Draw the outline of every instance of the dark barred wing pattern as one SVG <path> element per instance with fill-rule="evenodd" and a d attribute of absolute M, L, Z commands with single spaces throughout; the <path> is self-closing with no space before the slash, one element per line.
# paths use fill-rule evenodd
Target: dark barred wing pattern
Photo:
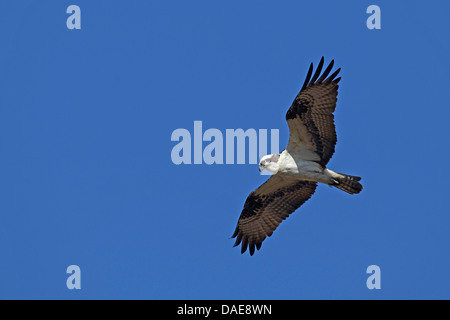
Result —
<path fill-rule="evenodd" d="M 259 250 L 264 239 L 272 234 L 282 221 L 309 199 L 314 194 L 317 184 L 316 182 L 304 181 L 299 181 L 288 176 L 278 173 L 270 178 L 262 185 L 248 196 L 238 222 L 234 233 L 232 237 L 237 239 L 234 246 L 238 246 L 242 242 L 241 253 L 244 253 L 249 248 L 250 255 L 254 254 L 255 248 Z"/>
<path fill-rule="evenodd" d="M 321 76 L 322 69 L 324 62 L 323 56 L 313 76 L 313 64 L 311 63 L 307 76 L 301 90 L 292 104 L 286 115 L 286 119 L 288 123 L 290 131 L 289 143 L 286 149 L 291 153 L 297 153 L 301 154 L 300 149 L 307 149 L 313 152 L 318 156 L 316 160 L 323 166 L 327 164 L 334 153 L 337 138 L 335 128 L 333 111 L 335 111 L 340 77 L 335 79 L 339 72 L 340 68 L 329 76 L 334 64 L 333 59 Z"/>

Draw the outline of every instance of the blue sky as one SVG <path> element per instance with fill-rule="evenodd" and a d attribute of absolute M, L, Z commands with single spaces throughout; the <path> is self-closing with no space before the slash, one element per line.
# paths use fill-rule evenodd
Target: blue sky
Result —
<path fill-rule="evenodd" d="M 447 1 L 277 1 L 115 1 L 105 0 L 37 1 L 9 0 L 0 2 L 0 195 L 0 299 L 396 299 L 449 298 L 450 276 L 450 216 L 447 208 L 450 153 L 448 147 L 450 49 Z M 365 190 L 354 197 L 321 184 L 313 198 L 288 218 L 252 257 L 241 254 L 230 239 L 247 195 L 268 178 L 259 174 L 257 165 L 174 165 L 171 159 L 172 131 L 182 127 L 193 133 L 194 120 L 202 121 L 204 129 L 280 129 L 280 147 L 287 145 L 288 129 L 284 115 L 304 81 L 310 62 L 317 64 L 321 56 L 342 68 L 336 116 L 338 143 L 329 167 L 337 171 L 362 176 Z M 66 289 L 66 267 L 77 264 L 81 269 L 81 290 Z M 66 29 L 67 7 L 73 3 L 81 7 L 81 30 Z M 368 30 L 366 8 L 373 3 L 381 7 L 381 30 Z M 381 290 L 368 290 L 366 268 L 372 264 L 381 267 Z"/>

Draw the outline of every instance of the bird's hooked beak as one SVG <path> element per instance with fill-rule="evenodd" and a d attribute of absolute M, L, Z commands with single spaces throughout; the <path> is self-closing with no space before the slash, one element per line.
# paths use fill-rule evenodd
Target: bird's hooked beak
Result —
<path fill-rule="evenodd" d="M 261 166 L 259 166 L 259 172 L 261 173 L 263 170 Z"/>

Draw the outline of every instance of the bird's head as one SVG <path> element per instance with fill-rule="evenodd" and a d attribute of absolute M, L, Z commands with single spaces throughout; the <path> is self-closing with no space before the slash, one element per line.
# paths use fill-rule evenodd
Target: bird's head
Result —
<path fill-rule="evenodd" d="M 263 170 L 266 170 L 275 174 L 278 172 L 279 168 L 279 163 L 278 163 L 280 156 L 280 154 L 271 154 L 262 157 L 259 164 L 259 170 L 262 174 Z"/>

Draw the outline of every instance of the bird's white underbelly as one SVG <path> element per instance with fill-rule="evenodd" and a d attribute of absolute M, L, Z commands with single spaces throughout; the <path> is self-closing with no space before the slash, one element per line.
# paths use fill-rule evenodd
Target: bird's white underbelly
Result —
<path fill-rule="evenodd" d="M 300 180 L 316 181 L 325 183 L 329 183 L 329 177 L 324 171 L 322 167 L 316 162 L 298 159 L 294 159 L 290 154 L 282 154 L 280 159 L 280 163 L 279 172 L 287 173 L 287 174 L 295 176 Z"/>

